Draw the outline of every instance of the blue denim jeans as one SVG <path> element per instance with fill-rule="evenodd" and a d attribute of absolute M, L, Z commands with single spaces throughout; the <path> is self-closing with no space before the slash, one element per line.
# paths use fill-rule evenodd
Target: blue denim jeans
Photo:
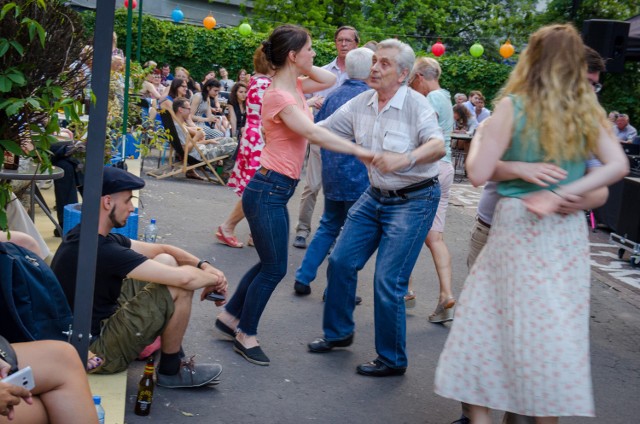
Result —
<path fill-rule="evenodd" d="M 304 258 L 300 266 L 296 271 L 295 280 L 303 284 L 308 285 L 316 278 L 318 269 L 327 255 L 332 245 L 338 237 L 347 217 L 347 213 L 356 201 L 336 201 L 325 198 L 325 208 L 317 231 L 308 248 Z"/>
<path fill-rule="evenodd" d="M 408 289 L 408 281 L 436 212 L 440 196 L 440 186 L 436 184 L 429 187 L 406 194 L 404 198 L 379 196 L 370 187 L 349 211 L 346 223 L 335 247 L 329 258 L 328 283 L 323 323 L 325 339 L 332 341 L 341 340 L 354 333 L 355 325 L 353 318 L 358 271 L 362 269 L 373 253 L 378 249 L 374 278 L 374 299 L 375 343 L 378 359 L 388 366 L 396 368 L 406 367 L 408 363 L 406 352 L 406 324 L 404 296 Z"/>
<path fill-rule="evenodd" d="M 226 305 L 226 310 L 232 315 L 240 319 L 238 329 L 248 335 L 256 335 L 259 320 L 274 289 L 286 274 L 288 254 L 289 216 L 286 205 L 294 192 L 298 181 L 273 171 L 268 171 L 266 175 L 257 172 L 245 188 L 242 198 L 243 210 L 247 219 L 260 261 L 243 276 L 234 294 Z"/>

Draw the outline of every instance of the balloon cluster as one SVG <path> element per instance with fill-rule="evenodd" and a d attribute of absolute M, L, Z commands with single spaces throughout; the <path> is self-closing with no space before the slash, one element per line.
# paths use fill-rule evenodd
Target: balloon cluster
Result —
<path fill-rule="evenodd" d="M 505 59 L 507 59 L 515 53 L 515 49 L 508 39 L 500 48 L 499 51 L 500 55 Z M 431 51 L 435 57 L 439 57 L 444 54 L 446 49 L 440 39 L 431 47 Z M 484 51 L 484 47 L 479 43 L 474 43 L 469 50 L 470 54 L 474 57 L 479 57 L 483 55 Z"/>

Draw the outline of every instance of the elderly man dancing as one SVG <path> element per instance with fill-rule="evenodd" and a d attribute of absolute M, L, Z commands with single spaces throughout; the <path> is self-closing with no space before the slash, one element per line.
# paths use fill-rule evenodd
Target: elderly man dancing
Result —
<path fill-rule="evenodd" d="M 353 315 L 358 271 L 362 269 L 375 250 L 378 249 L 374 282 L 376 360 L 357 366 L 357 373 L 378 377 L 404 374 L 408 363 L 405 346 L 406 329 L 404 296 L 407 292 L 408 280 L 428 231 L 432 224 L 440 196 L 438 177 L 438 160 L 445 155 L 443 136 L 433 109 L 423 96 L 407 87 L 406 83 L 416 55 L 409 46 L 397 40 L 390 39 L 380 43 L 374 55 L 369 84 L 373 89 L 357 96 L 320 124 L 376 153 L 369 171 L 370 186 L 351 209 L 345 226 L 329 259 L 328 284 L 324 314 L 324 337 L 317 339 L 308 345 L 310 352 L 325 353 L 336 347 L 347 347 L 353 342 L 355 325 Z"/>

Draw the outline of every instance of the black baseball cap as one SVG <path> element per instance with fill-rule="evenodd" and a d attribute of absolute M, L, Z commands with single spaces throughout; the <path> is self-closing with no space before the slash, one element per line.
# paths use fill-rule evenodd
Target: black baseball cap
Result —
<path fill-rule="evenodd" d="M 122 169 L 114 167 L 105 167 L 103 173 L 102 197 L 103 196 L 129 190 L 137 190 L 143 188 L 145 185 L 145 181 L 139 177 L 132 174 Z"/>

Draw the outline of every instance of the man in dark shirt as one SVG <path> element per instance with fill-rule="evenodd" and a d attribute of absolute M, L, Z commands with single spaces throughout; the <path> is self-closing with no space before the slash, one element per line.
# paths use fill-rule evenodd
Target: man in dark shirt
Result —
<path fill-rule="evenodd" d="M 98 230 L 99 237 L 93 305 L 92 336 L 90 350 L 103 359 L 103 365 L 94 372 L 113 373 L 124 370 L 157 336 L 161 336 L 161 356 L 157 374 L 157 385 L 173 388 L 202 386 L 219 383 L 220 364 L 196 364 L 182 361 L 181 345 L 189 321 L 194 290 L 202 288 L 201 301 L 211 292 L 226 293 L 227 281 L 223 273 L 206 262 L 177 247 L 131 240 L 124 236 L 110 233 L 111 229 L 125 227 L 128 216 L 133 212 L 132 191 L 144 187 L 143 179 L 118 168 L 106 167 L 104 173 Z M 74 305 L 79 247 L 80 229 L 79 224 L 66 235 L 52 262 L 52 268 L 62 285 L 70 304 Z"/>

